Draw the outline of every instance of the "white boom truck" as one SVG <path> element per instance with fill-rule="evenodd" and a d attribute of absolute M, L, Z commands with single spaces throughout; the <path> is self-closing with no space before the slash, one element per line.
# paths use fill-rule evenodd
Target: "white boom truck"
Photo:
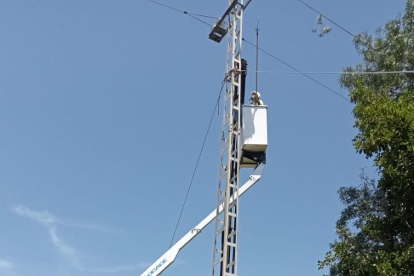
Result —
<path fill-rule="evenodd" d="M 141 276 L 155 276 L 159 275 L 172 264 L 175 260 L 180 250 L 196 237 L 210 222 L 214 220 L 217 214 L 223 212 L 223 204 L 218 207 L 219 209 L 217 213 L 217 209 L 212 212 L 196 226 L 192 229 L 173 246 L 163 255 L 146 270 Z M 251 175 L 249 180 L 239 189 L 239 197 L 243 194 L 250 188 L 260 180 L 263 171 L 266 163 L 260 163 L 255 169 Z M 230 202 L 234 202 L 234 197 L 230 198 Z"/>

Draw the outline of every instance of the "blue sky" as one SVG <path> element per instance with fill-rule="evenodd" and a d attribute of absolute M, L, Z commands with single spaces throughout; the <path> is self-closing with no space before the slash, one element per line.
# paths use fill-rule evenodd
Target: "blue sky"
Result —
<path fill-rule="evenodd" d="M 209 28 L 191 18 L 142 0 L 72 0 L 12 1 L 2 0 L 0 6 L 0 276 L 51 275 L 61 276 L 104 275 L 139 275 L 167 250 L 225 71 L 226 43 L 217 44 L 207 39 Z M 351 141 L 356 132 L 353 128 L 352 104 L 300 75 L 263 73 L 259 77 L 259 90 L 269 109 L 269 142 L 267 167 L 261 181 L 240 200 L 239 243 L 239 275 L 317 276 L 323 273 L 317 270 L 317 260 L 322 259 L 334 237 L 335 223 L 342 207 L 338 200 L 337 191 L 340 186 L 358 185 L 361 168 L 366 167 L 371 177 L 377 177 L 371 161 L 355 153 Z M 244 38 L 254 42 L 257 17 L 260 17 L 260 46 L 302 71 L 337 71 L 361 61 L 352 44 L 352 37 L 334 26 L 330 34 L 321 39 L 310 30 L 316 23 L 316 14 L 297 1 L 253 1 L 245 12 Z M 217 115 L 214 120 L 177 234 L 176 241 L 215 208 L 222 117 Z M 404 0 L 382 0 L 348 1 L 308 0 L 309 4 L 354 33 L 371 32 L 403 11 Z M 180 253 L 177 261 L 163 275 L 210 275 L 214 234 L 210 226 Z M 170 0 L 162 2 L 190 12 L 219 16 L 226 10 L 227 1 Z M 293 72 L 288 67 L 260 53 L 260 71 Z M 316 79 L 345 96 L 349 93 L 339 87 L 337 75 L 314 75 Z M 255 49 L 244 43 L 242 56 L 248 60 L 250 69 L 254 68 Z M 247 90 L 254 90 L 254 72 L 249 72 Z"/>

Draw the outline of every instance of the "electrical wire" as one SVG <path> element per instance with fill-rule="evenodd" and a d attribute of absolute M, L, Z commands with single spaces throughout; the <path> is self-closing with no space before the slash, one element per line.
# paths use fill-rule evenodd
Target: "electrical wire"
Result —
<path fill-rule="evenodd" d="M 214 116 L 216 110 L 219 105 L 219 102 L 225 82 L 225 78 L 222 83 L 221 89 L 214 108 L 202 145 L 195 167 L 185 196 L 184 200 L 173 234 L 169 247 L 171 248 L 179 225 L 192 185 L 205 144 L 207 138 L 209 133 Z M 261 51 L 280 62 L 294 70 L 299 74 L 301 74 L 325 88 L 334 93 L 345 100 L 349 101 L 350 100 L 337 92 L 311 77 L 285 62 L 261 48 L 257 48 Z M 201 17 L 217 19 L 219 18 L 200 14 L 191 13 L 186 11 L 180 10 L 171 6 L 163 4 L 153 0 L 147 0 L 153 3 L 175 11 L 189 16 L 194 19 L 202 23 L 211 27 L 211 24 L 208 23 L 196 17 L 196 16 Z M 329 19 L 325 17 L 325 18 L 345 31 L 347 31 Z M 255 47 L 255 45 L 243 38 L 243 41 Z M 352 35 L 348 30 L 347 32 Z"/>
<path fill-rule="evenodd" d="M 205 136 L 202 145 L 196 164 L 187 191 L 177 222 L 174 231 L 170 244 L 170 248 L 171 248 L 175 237 L 176 232 L 178 228 L 186 203 L 188 196 L 192 186 L 193 182 L 199 163 L 206 142 L 211 126 L 215 113 L 216 110 L 219 104 L 219 102 L 224 86 L 225 82 L 225 78 L 222 82 L 221 88 L 218 97 L 213 111 L 211 117 Z"/>
<path fill-rule="evenodd" d="M 272 71 L 263 71 L 243 70 L 239 70 L 254 73 L 263 73 L 284 74 L 308 74 L 335 75 L 378 75 L 397 74 L 414 74 L 414 71 L 382 71 L 362 72 L 292 72 Z"/>
<path fill-rule="evenodd" d="M 182 216 L 193 182 L 198 166 L 202 153 L 204 149 L 205 143 L 210 130 L 211 126 L 216 110 L 219 105 L 219 101 L 223 90 L 226 78 L 224 78 L 222 82 L 221 88 L 209 123 L 206 134 L 204 138 L 200 152 L 193 172 L 187 191 L 180 212 L 172 237 L 169 248 L 171 248 L 173 244 L 176 233 Z M 197 16 L 217 19 L 217 18 L 209 16 L 199 14 L 189 13 L 190 12 L 180 10 L 171 6 L 166 5 L 152 0 L 148 0 L 148 1 L 156 4 L 187 15 L 211 27 L 211 25 L 204 21 L 195 17 Z"/>
<path fill-rule="evenodd" d="M 338 24 L 324 15 L 320 12 L 315 9 L 306 3 L 301 0 L 297 0 L 300 2 L 304 5 L 306 6 L 320 15 L 344 31 L 353 37 L 355 37 L 355 35 L 351 33 L 351 32 L 347 30 L 343 27 Z"/>
<path fill-rule="evenodd" d="M 153 3 L 167 8 L 184 14 L 189 16 L 196 20 L 200 21 L 202 23 L 207 25 L 211 27 L 211 24 L 208 23 L 196 17 L 196 16 L 210 18 L 218 19 L 218 18 L 210 16 L 198 14 L 192 13 L 186 11 L 180 10 L 171 6 L 164 4 L 161 3 L 153 0 L 148 0 L 148 1 Z"/>
<path fill-rule="evenodd" d="M 187 15 L 191 17 L 196 20 L 197 20 L 206 25 L 210 27 L 212 26 L 212 25 L 196 17 L 192 15 L 187 13 Z"/>
<path fill-rule="evenodd" d="M 303 75 L 309 79 L 323 87 L 340 97 L 349 102 L 351 100 L 346 97 L 320 82 L 315 79 L 311 77 L 307 74 L 302 72 L 291 65 L 280 59 L 268 52 L 259 47 L 258 48 L 259 50 L 278 61 L 294 70 L 298 73 Z M 257 46 L 252 43 L 243 38 L 242 39 L 242 40 L 254 47 L 256 47 Z"/>
<path fill-rule="evenodd" d="M 342 98 L 348 101 L 351 101 L 346 97 L 344 96 L 332 89 L 322 83 L 311 77 L 285 62 L 273 55 L 259 47 L 259 50 L 282 63 L 301 74 L 318 84 L 323 87 Z M 166 5 L 153 0 L 148 0 L 148 1 L 156 4 L 184 14 L 188 15 L 197 20 L 201 22 L 210 26 L 212 26 L 211 25 L 197 18 L 192 14 L 185 11 L 180 10 L 171 6 Z M 243 38 L 243 41 L 255 47 L 257 46 Z M 331 20 L 327 18 L 329 20 L 332 22 Z"/>
<path fill-rule="evenodd" d="M 211 16 L 200 14 L 193 13 L 187 12 L 187 14 L 190 14 L 196 16 L 208 18 L 219 20 L 220 18 L 212 16 Z"/>

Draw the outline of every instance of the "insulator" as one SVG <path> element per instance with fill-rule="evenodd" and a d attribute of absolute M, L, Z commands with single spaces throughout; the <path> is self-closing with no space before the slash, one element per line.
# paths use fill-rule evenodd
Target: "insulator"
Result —
<path fill-rule="evenodd" d="M 322 25 L 322 18 L 323 18 L 322 14 L 319 14 L 317 18 L 317 23 L 318 25 Z"/>

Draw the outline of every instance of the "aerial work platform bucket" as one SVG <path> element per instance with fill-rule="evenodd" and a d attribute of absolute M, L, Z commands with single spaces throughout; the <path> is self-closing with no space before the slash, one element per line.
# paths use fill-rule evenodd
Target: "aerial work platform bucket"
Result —
<path fill-rule="evenodd" d="M 266 149 L 268 144 L 267 133 L 267 106 L 263 105 L 242 105 L 242 128 L 241 137 L 242 147 L 241 160 L 240 164 L 241 168 L 255 168 L 258 164 L 266 161 L 265 154 Z"/>

